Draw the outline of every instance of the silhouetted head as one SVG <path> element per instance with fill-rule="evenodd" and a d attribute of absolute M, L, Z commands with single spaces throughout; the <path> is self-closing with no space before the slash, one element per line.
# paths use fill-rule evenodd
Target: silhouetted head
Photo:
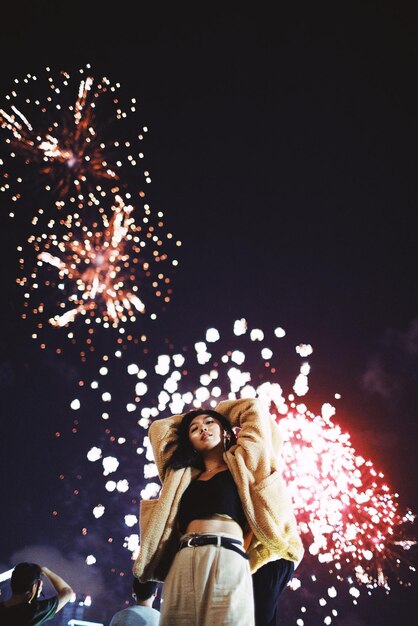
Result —
<path fill-rule="evenodd" d="M 23 562 L 16 565 L 11 576 L 11 589 L 14 594 L 20 594 L 31 591 L 34 584 L 40 583 L 41 579 L 41 568 L 38 564 Z"/>
<path fill-rule="evenodd" d="M 136 578 L 134 578 L 132 588 L 133 593 L 133 597 L 138 601 L 143 601 L 148 600 L 157 593 L 158 586 L 158 582 L 154 581 L 141 582 Z"/>

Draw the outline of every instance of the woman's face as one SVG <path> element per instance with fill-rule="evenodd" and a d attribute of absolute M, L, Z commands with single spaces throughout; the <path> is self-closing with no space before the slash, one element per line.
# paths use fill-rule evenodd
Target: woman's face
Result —
<path fill-rule="evenodd" d="M 212 450 L 218 446 L 223 450 L 223 435 L 224 431 L 219 421 L 215 418 L 209 415 L 202 414 L 194 418 L 189 425 L 189 440 L 194 449 L 199 453 L 204 453 Z"/>

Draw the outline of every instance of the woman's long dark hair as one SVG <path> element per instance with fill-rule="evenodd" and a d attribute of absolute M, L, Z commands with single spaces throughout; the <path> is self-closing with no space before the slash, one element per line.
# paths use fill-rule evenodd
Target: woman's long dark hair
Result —
<path fill-rule="evenodd" d="M 224 430 L 229 436 L 224 449 L 226 450 L 236 443 L 237 439 L 229 421 L 221 414 L 213 410 L 203 408 L 190 411 L 184 415 L 182 420 L 177 429 L 177 447 L 172 456 L 168 464 L 171 468 L 178 469 L 188 467 L 193 467 L 204 470 L 205 468 L 203 457 L 194 450 L 189 438 L 189 427 L 192 420 L 199 415 L 209 415 L 218 420 Z"/>

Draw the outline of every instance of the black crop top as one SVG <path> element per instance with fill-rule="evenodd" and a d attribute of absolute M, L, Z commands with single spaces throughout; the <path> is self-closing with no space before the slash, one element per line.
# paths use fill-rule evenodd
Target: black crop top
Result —
<path fill-rule="evenodd" d="M 246 525 L 246 520 L 235 482 L 234 481 L 230 472 L 227 470 L 215 474 L 210 480 L 193 480 L 185 491 L 180 502 L 178 514 L 178 520 L 180 532 L 185 534 L 188 524 L 195 519 L 206 519 L 216 514 L 227 515 L 239 524 L 243 530 Z"/>

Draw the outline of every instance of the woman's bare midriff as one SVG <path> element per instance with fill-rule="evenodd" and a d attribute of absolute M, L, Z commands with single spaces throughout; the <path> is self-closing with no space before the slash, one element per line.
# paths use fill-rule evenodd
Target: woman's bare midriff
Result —
<path fill-rule="evenodd" d="M 238 523 L 231 519 L 227 519 L 220 516 L 214 516 L 209 519 L 200 519 L 194 520 L 187 525 L 186 533 L 226 533 L 234 536 L 238 538 L 243 538 L 243 532 Z"/>

